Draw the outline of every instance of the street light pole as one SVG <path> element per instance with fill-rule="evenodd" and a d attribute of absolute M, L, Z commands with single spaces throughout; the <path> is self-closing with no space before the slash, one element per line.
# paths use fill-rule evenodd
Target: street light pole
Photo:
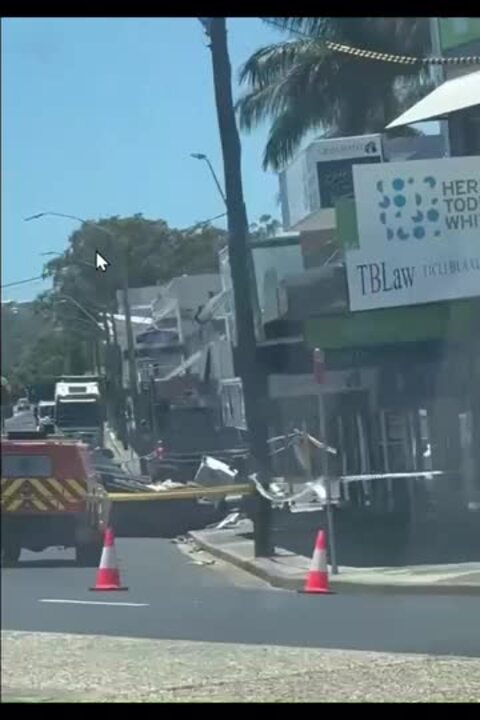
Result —
<path fill-rule="evenodd" d="M 64 301 L 72 303 L 95 325 L 98 331 L 103 332 L 97 319 L 80 303 L 76 299 L 69 295 L 63 293 L 56 296 L 60 301 Z"/>
<path fill-rule="evenodd" d="M 98 332 L 104 336 L 108 345 L 108 335 L 94 316 L 82 305 L 71 296 L 65 294 L 61 294 L 57 296 L 59 303 L 69 302 L 75 306 L 88 318 L 89 324 L 93 324 Z M 96 337 L 92 340 L 93 348 L 93 356 L 94 372 L 100 374 L 100 355 L 98 337 Z"/>
<path fill-rule="evenodd" d="M 226 17 L 201 19 L 210 39 L 216 107 L 223 156 L 229 237 L 228 241 L 230 265 L 235 306 L 238 344 L 238 360 L 243 390 L 250 449 L 259 479 L 263 486 L 267 486 L 270 474 L 270 457 L 268 445 L 268 413 L 266 383 L 265 375 L 257 360 L 255 325 L 249 269 L 250 259 L 250 250 L 248 245 L 249 229 L 243 194 L 241 171 L 241 146 L 235 118 L 231 82 L 231 68 L 227 44 Z M 271 505 L 258 492 L 255 499 L 254 526 L 254 547 L 256 557 L 269 557 L 273 551 L 271 533 Z"/>
<path fill-rule="evenodd" d="M 220 194 L 225 205 L 227 205 L 227 200 L 223 189 L 220 183 L 213 167 L 207 155 L 202 153 L 191 153 L 191 157 L 198 160 L 205 161 L 208 166 L 217 188 Z"/>
<path fill-rule="evenodd" d="M 133 415 L 135 422 L 135 431 L 138 432 L 139 422 L 138 393 L 136 364 L 134 339 L 128 288 L 128 272 L 126 258 L 127 249 L 125 244 L 122 248 L 123 255 L 122 270 L 123 298 L 127 343 L 129 383 L 133 408 Z"/>

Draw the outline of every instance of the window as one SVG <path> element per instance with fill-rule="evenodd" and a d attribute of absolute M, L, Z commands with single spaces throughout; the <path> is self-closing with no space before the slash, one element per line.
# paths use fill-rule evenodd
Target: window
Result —
<path fill-rule="evenodd" d="M 2 457 L 2 476 L 8 478 L 14 478 L 35 477 L 44 478 L 51 477 L 53 473 L 52 459 L 48 456 L 42 455 L 36 455 L 4 454 Z"/>
<path fill-rule="evenodd" d="M 370 157 L 343 160 L 325 161 L 317 163 L 317 171 L 321 203 L 321 208 L 333 208 L 338 200 L 344 198 L 353 198 L 354 194 L 353 189 L 353 165 L 374 163 L 382 161 L 379 157 Z"/>
<path fill-rule="evenodd" d="M 57 424 L 61 427 L 95 427 L 101 424 L 101 414 L 99 405 L 95 402 L 70 402 L 59 402 L 57 405 Z"/>

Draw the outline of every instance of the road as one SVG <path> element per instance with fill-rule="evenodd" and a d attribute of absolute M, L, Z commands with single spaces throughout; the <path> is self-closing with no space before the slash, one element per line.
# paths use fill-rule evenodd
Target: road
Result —
<path fill-rule="evenodd" d="M 158 539 L 119 539 L 116 544 L 122 581 L 130 589 L 115 593 L 90 592 L 96 570 L 74 567 L 72 554 L 53 550 L 37 555 L 25 552 L 18 568 L 2 569 L 2 694 L 15 700 L 26 694 L 37 699 L 55 698 L 149 700 L 356 700 L 474 700 L 480 698 L 480 637 L 477 599 L 468 597 L 382 596 L 307 596 L 274 589 L 220 562 L 206 565 L 203 553 L 188 554 L 170 541 Z"/>
<path fill-rule="evenodd" d="M 309 596 L 274 589 L 218 561 L 210 565 L 208 557 L 162 539 L 119 539 L 115 542 L 122 581 L 130 589 L 116 593 L 92 592 L 96 570 L 75 567 L 72 552 L 52 549 L 39 554 L 23 552 L 18 568 L 1 568 L 2 696 L 17 698 L 26 695 L 85 699 L 190 700 L 410 700 L 471 700 L 480 699 L 480 638 L 479 605 L 477 597 L 352 595 Z"/>
<path fill-rule="evenodd" d="M 39 557 L 26 552 L 19 568 L 2 569 L 2 628 L 12 630 L 93 634 L 145 638 L 189 640 L 413 653 L 451 654 L 480 657 L 480 625 L 478 621 L 478 601 L 475 597 L 367 596 L 332 595 L 324 597 L 300 595 L 271 589 L 259 584 L 239 584 L 214 566 L 192 565 L 198 555 L 187 556 L 166 539 L 119 539 L 117 543 L 122 579 L 130 590 L 119 593 L 91 593 L 88 588 L 94 583 L 95 570 L 75 568 L 73 562 L 59 561 L 59 551 L 47 551 Z M 65 551 L 63 557 L 74 558 Z"/>

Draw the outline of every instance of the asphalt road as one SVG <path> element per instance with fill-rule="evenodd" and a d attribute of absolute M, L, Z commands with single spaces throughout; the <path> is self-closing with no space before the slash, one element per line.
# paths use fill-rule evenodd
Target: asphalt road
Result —
<path fill-rule="evenodd" d="M 95 569 L 76 568 L 73 561 L 73 552 L 52 550 L 39 554 L 23 552 L 19 568 L 2 568 L 2 630 L 10 630 L 67 633 L 144 638 L 283 646 L 480 657 L 480 610 L 477 598 L 438 596 L 365 596 L 342 594 L 327 596 L 307 596 L 273 589 L 218 562 L 213 565 L 196 565 L 198 555 L 187 556 L 166 539 L 121 539 L 116 542 L 122 580 L 129 590 L 115 593 L 101 593 L 88 591 L 95 579 Z M 35 425 L 32 413 L 23 413 L 7 421 L 10 429 L 27 429 Z"/>
<path fill-rule="evenodd" d="M 200 555 L 186 555 L 166 539 L 121 539 L 116 542 L 122 580 L 129 591 L 110 593 L 88 591 L 95 578 L 95 569 L 82 569 L 74 566 L 71 553 L 52 550 L 39 555 L 24 552 L 18 568 L 2 568 L 2 630 L 12 630 L 66 633 L 222 643 L 358 650 L 480 657 L 479 603 L 477 598 L 430 596 L 359 596 L 344 594 L 325 596 L 308 596 L 272 589 L 222 565 L 194 565 Z"/>

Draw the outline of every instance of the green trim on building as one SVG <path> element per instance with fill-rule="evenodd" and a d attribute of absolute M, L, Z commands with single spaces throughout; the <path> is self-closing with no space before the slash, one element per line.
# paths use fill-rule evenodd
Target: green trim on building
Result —
<path fill-rule="evenodd" d="M 439 28 L 440 40 L 442 52 L 450 51 L 454 49 L 458 49 L 467 44 L 476 41 L 480 41 L 480 18 L 476 17 L 470 18 L 439 18 Z"/>
<path fill-rule="evenodd" d="M 352 249 L 356 249 L 360 247 L 357 220 L 356 203 L 354 199 L 350 198 L 345 198 L 337 201 L 335 205 L 336 216 L 337 236 L 341 245 L 345 250 Z"/>
<path fill-rule="evenodd" d="M 306 344 L 311 348 L 319 347 L 324 350 L 367 346 L 374 345 L 432 340 L 442 340 L 454 342 L 468 339 L 480 335 L 480 298 L 473 298 L 459 301 L 357 312 L 311 318 L 306 321 L 304 328 Z"/>

